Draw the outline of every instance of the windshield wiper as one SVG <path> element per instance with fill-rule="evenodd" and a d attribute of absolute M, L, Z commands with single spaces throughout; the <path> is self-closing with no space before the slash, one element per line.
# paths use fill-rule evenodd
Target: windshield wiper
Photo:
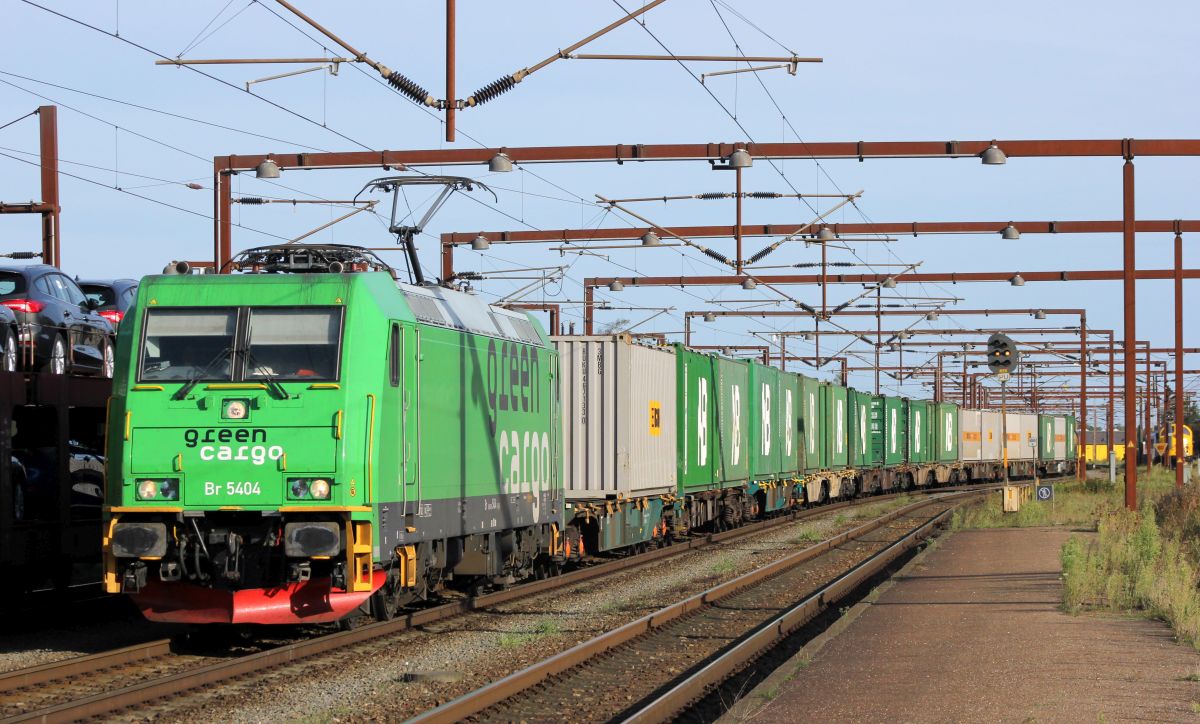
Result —
<path fill-rule="evenodd" d="M 228 357 L 233 351 L 233 346 L 228 346 L 220 352 L 202 368 L 191 376 L 184 385 L 172 395 L 171 400 L 182 400 L 196 385 L 202 378 L 209 374 L 215 365 L 223 359 Z"/>
<path fill-rule="evenodd" d="M 259 371 L 254 372 L 266 383 L 270 390 L 274 392 L 282 399 L 290 399 L 290 395 L 284 387 L 278 382 L 273 373 L 268 371 L 270 368 L 262 365 L 248 348 L 242 351 L 247 365 L 247 370 L 251 364 Z"/>

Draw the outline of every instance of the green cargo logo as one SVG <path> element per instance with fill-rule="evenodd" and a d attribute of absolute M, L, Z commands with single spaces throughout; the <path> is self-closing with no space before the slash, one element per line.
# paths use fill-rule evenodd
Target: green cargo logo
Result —
<path fill-rule="evenodd" d="M 842 454 L 844 447 L 845 429 L 844 408 L 844 401 L 837 399 L 836 410 L 836 449 L 838 454 Z"/>
<path fill-rule="evenodd" d="M 731 385 L 732 413 L 732 465 L 737 466 L 740 462 L 741 423 L 740 414 L 740 385 Z"/>
<path fill-rule="evenodd" d="M 921 451 L 921 415 L 920 411 L 914 411 L 913 418 L 913 429 L 912 433 L 913 447 L 913 452 L 919 454 Z"/>
<path fill-rule="evenodd" d="M 807 421 L 815 421 L 816 410 L 815 393 L 810 392 L 808 397 L 807 412 L 805 416 Z M 808 425 L 806 423 L 806 435 L 808 443 L 808 450 L 809 454 L 815 454 L 816 436 L 816 426 L 812 425 L 812 429 L 808 429 Z"/>
<path fill-rule="evenodd" d="M 762 384 L 761 408 L 761 453 L 764 457 L 770 454 L 771 446 L 771 388 L 769 384 Z"/>
<path fill-rule="evenodd" d="M 953 432 L 953 415 L 950 411 L 945 414 L 945 433 L 944 437 L 945 443 L 945 451 L 950 453 L 953 449 L 953 443 L 954 439 Z"/>
<path fill-rule="evenodd" d="M 540 521 L 541 492 L 551 490 L 553 484 L 548 433 L 512 431 L 500 431 L 498 438 L 498 453 L 499 471 L 504 491 L 508 494 L 531 494 L 532 516 L 535 524 Z"/>
<path fill-rule="evenodd" d="M 697 459 L 699 465 L 706 465 L 708 453 L 707 438 L 708 427 L 707 423 L 708 401 L 708 379 L 700 376 L 697 380 Z"/>
<path fill-rule="evenodd" d="M 891 411 L 891 418 L 889 427 L 890 431 L 890 452 L 893 453 L 897 452 L 898 442 L 897 438 L 898 418 L 898 411 L 894 407 Z"/>
<path fill-rule="evenodd" d="M 793 434 L 794 421 L 793 416 L 793 398 L 791 390 L 785 390 L 785 433 L 784 437 L 785 447 L 785 455 L 790 458 L 792 454 Z"/>
<path fill-rule="evenodd" d="M 497 351 L 496 340 L 489 340 L 487 366 L 487 394 L 491 415 L 492 431 L 496 430 L 498 412 L 529 412 L 538 413 L 540 409 L 540 389 L 538 384 L 540 364 L 537 348 L 505 342 L 501 343 Z"/>
<path fill-rule="evenodd" d="M 859 405 L 859 429 L 860 439 L 859 454 L 865 456 L 867 444 L 867 410 L 865 406 Z"/>
<path fill-rule="evenodd" d="M 276 445 L 266 446 L 267 438 L 266 430 L 259 428 L 223 428 L 217 429 L 188 429 L 184 431 L 184 441 L 187 448 L 198 448 L 199 456 L 202 461 L 241 461 L 260 466 L 269 461 L 279 460 L 285 454 L 282 446 Z M 226 443 L 249 443 L 234 446 Z"/>

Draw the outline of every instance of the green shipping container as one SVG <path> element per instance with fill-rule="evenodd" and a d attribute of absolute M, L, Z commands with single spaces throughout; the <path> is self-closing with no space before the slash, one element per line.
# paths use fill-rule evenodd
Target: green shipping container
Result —
<path fill-rule="evenodd" d="M 936 403 L 937 416 L 936 423 L 937 462 L 956 462 L 959 458 L 960 440 L 961 436 L 959 430 L 959 405 L 952 403 Z"/>
<path fill-rule="evenodd" d="M 840 470 L 848 467 L 849 457 L 847 391 L 845 387 L 828 383 L 822 383 L 822 392 L 824 399 L 824 407 L 822 419 L 826 431 L 825 440 L 827 449 L 826 465 L 829 470 Z"/>
<path fill-rule="evenodd" d="M 784 414 L 785 401 L 780 382 L 780 371 L 776 368 L 751 361 L 748 365 L 748 378 L 750 398 L 748 423 L 749 433 L 749 447 L 752 477 L 756 480 L 772 480 L 780 478 L 784 470 L 783 460 L 787 423 Z"/>
<path fill-rule="evenodd" d="M 821 424 L 824 399 L 821 390 L 821 383 L 814 379 L 800 375 L 801 411 L 803 438 L 803 472 L 810 473 L 826 469 L 826 449 L 823 437 L 825 427 Z"/>
<path fill-rule="evenodd" d="M 923 464 L 933 462 L 936 452 L 933 445 L 933 412 L 931 403 L 919 400 L 907 400 L 908 410 L 908 463 L 913 464 Z"/>
<path fill-rule="evenodd" d="M 747 363 L 694 352 L 677 344 L 677 377 L 679 485 L 683 493 L 745 484 L 749 476 L 749 396 Z"/>
<path fill-rule="evenodd" d="M 883 438 L 876 428 L 876 415 L 874 401 L 878 399 L 868 394 L 849 389 L 848 394 L 850 417 L 849 439 L 850 443 L 850 466 L 857 468 L 866 468 L 879 467 L 882 462 L 882 446 L 876 441 Z"/>
<path fill-rule="evenodd" d="M 779 385 L 782 402 L 780 409 L 781 420 L 784 427 L 783 446 L 781 452 L 781 464 L 783 477 L 795 477 L 803 467 L 804 454 L 802 428 L 802 409 L 800 379 L 799 375 L 780 371 L 779 376 Z"/>
<path fill-rule="evenodd" d="M 1054 416 L 1048 415 L 1037 415 L 1038 425 L 1037 441 L 1038 460 L 1054 460 Z"/>
<path fill-rule="evenodd" d="M 883 428 L 885 447 L 885 466 L 896 466 L 905 463 L 907 459 L 908 441 L 907 443 L 908 417 L 906 402 L 903 398 L 892 397 L 883 397 Z"/>
<path fill-rule="evenodd" d="M 718 477 L 726 487 L 746 483 L 750 475 L 750 456 L 749 433 L 753 418 L 750 413 L 749 374 L 749 364 L 745 361 L 714 357 L 715 373 L 714 383 L 719 394 L 714 397 L 717 404 L 714 418 L 716 423 L 716 461 Z"/>

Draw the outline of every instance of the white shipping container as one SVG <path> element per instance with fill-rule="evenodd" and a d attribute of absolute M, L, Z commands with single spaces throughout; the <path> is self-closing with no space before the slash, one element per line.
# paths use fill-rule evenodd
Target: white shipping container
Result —
<path fill-rule="evenodd" d="M 1036 458 L 1037 448 L 1030 445 L 1030 440 L 1036 440 L 1038 432 L 1037 415 L 1018 413 L 1005 413 L 1007 440 L 1006 444 L 1009 461 L 1030 460 Z"/>
<path fill-rule="evenodd" d="M 568 500 L 602 499 L 615 496 L 634 497 L 675 491 L 677 482 L 676 451 L 676 359 L 672 348 L 652 348 L 632 343 L 629 335 L 550 338 L 558 351 L 563 425 L 564 487 Z"/>
<path fill-rule="evenodd" d="M 1053 428 L 1054 436 L 1054 446 L 1053 448 L 1055 460 L 1063 461 L 1067 459 L 1066 426 L 1066 417 L 1055 416 Z"/>
<path fill-rule="evenodd" d="M 961 438 L 960 453 L 961 459 L 965 461 L 977 461 L 982 460 L 981 412 L 975 410 L 959 409 Z"/>
<path fill-rule="evenodd" d="M 1001 413 L 992 411 L 981 411 L 981 428 L 982 446 L 981 459 L 987 461 L 998 461 L 1002 459 L 1001 426 Z"/>

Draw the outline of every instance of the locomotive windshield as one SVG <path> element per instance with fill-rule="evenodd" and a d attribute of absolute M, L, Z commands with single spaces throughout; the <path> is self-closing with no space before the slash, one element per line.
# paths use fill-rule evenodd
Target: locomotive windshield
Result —
<path fill-rule="evenodd" d="M 312 380 L 336 380 L 338 373 L 342 316 L 340 307 L 269 307 L 232 309 L 168 308 L 151 309 L 147 314 L 140 369 L 140 381 L 183 381 Z"/>
<path fill-rule="evenodd" d="M 340 308 L 257 308 L 250 311 L 248 346 L 245 373 L 245 379 L 274 378 L 284 380 L 318 379 L 327 380 L 337 379 L 338 355 L 341 321 Z"/>
<path fill-rule="evenodd" d="M 209 380 L 232 380 L 234 338 L 237 319 L 237 309 L 203 309 L 153 309 L 147 316 L 141 364 L 140 380 L 186 380 L 199 376 Z"/>

